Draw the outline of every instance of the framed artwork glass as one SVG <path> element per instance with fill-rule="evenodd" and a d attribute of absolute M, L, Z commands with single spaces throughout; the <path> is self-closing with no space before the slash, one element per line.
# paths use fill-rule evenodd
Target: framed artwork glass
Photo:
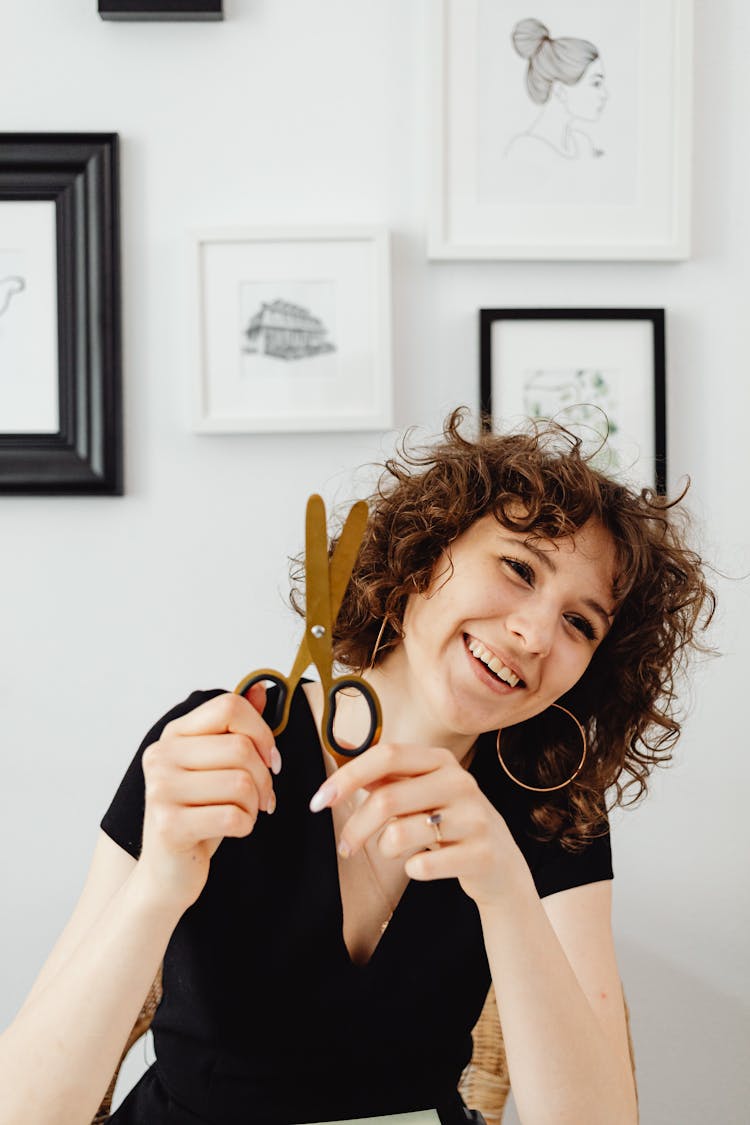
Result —
<path fill-rule="evenodd" d="M 273 432 L 389 429 L 392 424 L 392 392 L 389 239 L 385 228 L 238 229 L 198 232 L 193 239 L 198 284 L 196 321 L 199 335 L 194 428 L 200 432 Z"/>
<path fill-rule="evenodd" d="M 636 487 L 650 487 L 663 494 L 666 489 L 665 322 L 664 309 L 518 309 L 480 309 L 480 402 L 485 424 L 501 430 L 529 419 L 552 419 L 564 425 L 582 439 L 595 467 Z"/>
<path fill-rule="evenodd" d="M 432 258 L 545 259 L 678 259 L 689 257 L 691 126 L 692 0 L 438 0 L 431 6 L 433 75 L 432 179 L 429 253 Z"/>
<path fill-rule="evenodd" d="M 0 134 L 0 492 L 122 494 L 122 452 L 119 243 L 118 144 L 117 134 Z"/>

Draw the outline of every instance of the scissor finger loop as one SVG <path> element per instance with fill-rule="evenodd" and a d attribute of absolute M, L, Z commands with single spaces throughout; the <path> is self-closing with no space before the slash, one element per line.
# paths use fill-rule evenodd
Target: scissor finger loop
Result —
<path fill-rule="evenodd" d="M 350 759 L 358 756 L 379 740 L 382 728 L 382 714 L 378 698 L 370 686 L 360 677 L 351 675 L 338 678 L 332 682 L 327 692 L 323 720 L 323 739 L 327 749 L 335 755 Z M 369 729 L 360 743 L 352 747 L 343 745 L 336 737 L 334 727 L 339 693 L 343 693 L 347 689 L 352 689 L 365 700 L 369 713 Z"/>
<path fill-rule="evenodd" d="M 273 712 L 268 721 L 269 725 L 275 737 L 286 726 L 292 695 L 289 680 L 281 673 L 276 670 L 267 668 L 257 670 L 243 678 L 234 690 L 234 693 L 243 696 L 256 684 L 262 682 L 270 682 L 279 689 L 275 699 Z"/>

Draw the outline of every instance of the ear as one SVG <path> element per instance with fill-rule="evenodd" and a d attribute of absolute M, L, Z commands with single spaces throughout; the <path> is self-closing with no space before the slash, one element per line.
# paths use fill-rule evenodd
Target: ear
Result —
<path fill-rule="evenodd" d="M 552 87 L 552 96 L 558 99 L 561 103 L 565 104 L 567 101 L 568 93 L 564 84 L 558 81 L 554 81 Z"/>

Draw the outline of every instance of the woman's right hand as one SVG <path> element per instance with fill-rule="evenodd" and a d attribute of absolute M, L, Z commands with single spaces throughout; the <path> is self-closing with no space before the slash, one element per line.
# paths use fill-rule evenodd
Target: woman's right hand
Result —
<path fill-rule="evenodd" d="M 224 837 L 245 837 L 252 832 L 260 811 L 272 812 L 276 806 L 271 774 L 275 743 L 271 729 L 261 716 L 265 701 L 265 688 L 260 683 L 248 691 L 248 699 L 229 692 L 215 697 L 166 725 L 159 740 L 145 749 L 142 760 L 145 783 L 145 808 L 142 850 L 137 865 L 162 904 L 171 903 L 184 911 L 198 899 L 208 878 L 210 861 Z"/>

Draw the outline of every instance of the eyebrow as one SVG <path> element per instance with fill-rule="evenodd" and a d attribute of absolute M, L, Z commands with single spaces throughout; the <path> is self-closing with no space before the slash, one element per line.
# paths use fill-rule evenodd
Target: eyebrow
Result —
<path fill-rule="evenodd" d="M 557 573 L 557 568 L 548 551 L 544 551 L 527 541 L 523 541 L 523 545 L 553 573 Z M 614 613 L 609 613 L 603 608 L 599 602 L 592 598 L 585 597 L 581 599 L 582 603 L 593 611 L 605 621 L 609 627 L 614 619 Z"/>

